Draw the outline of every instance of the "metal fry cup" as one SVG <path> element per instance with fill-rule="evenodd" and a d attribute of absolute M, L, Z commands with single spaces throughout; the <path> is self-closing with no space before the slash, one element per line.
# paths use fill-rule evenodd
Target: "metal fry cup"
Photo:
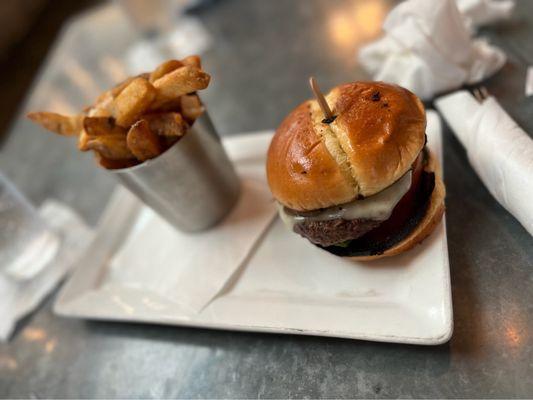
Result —
<path fill-rule="evenodd" d="M 237 201 L 240 191 L 240 182 L 208 115 L 205 111 L 194 123 L 180 140 L 158 157 L 130 168 L 111 170 L 126 187 L 146 204 L 175 227 L 183 231 L 194 232 L 205 230 L 213 226 L 227 215 Z"/>

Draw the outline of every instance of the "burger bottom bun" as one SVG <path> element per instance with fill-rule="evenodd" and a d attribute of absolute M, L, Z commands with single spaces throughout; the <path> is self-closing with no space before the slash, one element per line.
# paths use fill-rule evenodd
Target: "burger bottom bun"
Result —
<path fill-rule="evenodd" d="M 419 223 L 408 236 L 397 243 L 380 254 L 363 256 L 346 257 L 349 259 L 360 261 L 368 261 L 396 255 L 409 250 L 421 242 L 430 235 L 437 226 L 441 220 L 445 209 L 445 187 L 442 179 L 442 175 L 440 165 L 434 155 L 430 152 L 428 163 L 425 168 L 425 172 L 433 172 L 435 176 L 435 185 L 428 204 L 425 215 Z"/>

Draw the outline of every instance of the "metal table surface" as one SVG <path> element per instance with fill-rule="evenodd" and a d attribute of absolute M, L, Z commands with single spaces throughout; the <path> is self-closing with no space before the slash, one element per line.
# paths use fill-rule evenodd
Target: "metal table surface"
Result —
<path fill-rule="evenodd" d="M 229 332 L 148 325 L 61 319 L 51 312 L 53 297 L 20 324 L 11 342 L 0 345 L 0 396 L 7 397 L 416 397 L 533 397 L 533 241 L 526 231 L 488 193 L 469 165 L 464 151 L 447 127 L 444 132 L 445 171 L 448 237 L 453 293 L 455 332 L 449 344 L 433 347 L 388 344 L 324 338 Z M 359 45 L 380 35 L 380 23 L 393 1 L 228 0 L 215 2 L 195 13 L 211 36 L 212 44 L 203 56 L 205 68 L 214 78 L 204 97 L 215 124 L 222 135 L 275 127 L 289 110 L 310 95 L 306 77 L 314 73 L 324 89 L 344 81 L 368 78 L 356 63 L 355 54 Z M 66 26 L 37 79 L 20 114 L 29 109 L 67 109 L 88 104 L 100 90 L 120 75 L 120 61 L 125 49 L 138 37 L 114 2 L 75 18 Z M 59 198 L 79 211 L 91 224 L 95 224 L 116 183 L 105 172 L 95 167 L 91 155 L 78 153 L 73 142 L 43 133 L 20 116 L 0 151 L 0 168 L 37 204 L 50 197 Z M 533 64 L 533 1 L 521 0 L 512 20 L 481 31 L 508 52 L 509 61 L 502 71 L 485 84 L 526 131 L 533 132 L 533 98 L 524 98 L 525 67 Z"/>

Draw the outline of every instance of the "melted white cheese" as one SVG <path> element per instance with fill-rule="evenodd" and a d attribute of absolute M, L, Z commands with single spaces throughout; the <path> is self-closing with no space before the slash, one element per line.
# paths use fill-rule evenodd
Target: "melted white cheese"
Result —
<path fill-rule="evenodd" d="M 290 214 L 282 205 L 278 204 L 280 216 L 284 223 L 292 230 L 295 224 L 310 220 L 318 221 L 340 219 L 348 220 L 361 219 L 367 219 L 381 221 L 387 220 L 391 215 L 393 210 L 397 204 L 409 189 L 411 185 L 412 177 L 412 172 L 409 171 L 395 183 L 382 191 L 372 196 L 359 200 L 355 200 L 349 203 L 344 204 L 328 208 L 308 216 Z"/>

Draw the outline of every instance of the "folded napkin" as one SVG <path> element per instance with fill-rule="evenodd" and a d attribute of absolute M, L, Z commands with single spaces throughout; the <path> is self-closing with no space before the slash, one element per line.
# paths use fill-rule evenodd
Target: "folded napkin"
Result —
<path fill-rule="evenodd" d="M 502 51 L 482 40 L 472 38 L 453 0 L 407 0 L 393 9 L 387 17 L 383 26 L 386 36 L 362 48 L 359 53 L 359 60 L 365 69 L 372 74 L 374 79 L 396 83 L 410 89 L 423 99 L 430 99 L 437 93 L 460 87 L 463 83 L 475 83 L 493 74 L 501 68 L 507 59 Z"/>
<path fill-rule="evenodd" d="M 509 116 L 492 96 L 479 104 L 468 91 L 460 91 L 440 98 L 435 101 L 436 106 L 466 149 L 469 160 L 475 170 L 487 188 L 498 201 L 505 208 L 533 235 L 533 141 Z"/>
<path fill-rule="evenodd" d="M 80 218 L 69 208 L 63 204 L 49 199 L 42 206 L 39 211 L 41 216 L 58 235 L 61 240 L 59 247 L 53 258 L 31 278 L 21 279 L 10 273 L 0 273 L 0 341 L 4 341 L 9 338 L 18 320 L 34 310 L 41 302 L 55 287 L 74 264 L 85 249 L 92 236 L 92 232 Z"/>
<path fill-rule="evenodd" d="M 499 20 L 508 19 L 511 15 L 515 7 L 515 0 L 455 0 L 460 12 L 467 21 L 468 24 L 472 26 L 480 26 L 490 24 Z"/>
<path fill-rule="evenodd" d="M 241 196 L 236 206 L 221 223 L 207 231 L 198 233 L 187 233 L 178 231 L 147 207 L 143 207 L 128 236 L 110 261 L 108 274 L 105 280 L 105 289 L 111 290 L 116 286 L 149 290 L 166 299 L 174 302 L 187 313 L 196 313 L 202 310 L 224 287 L 234 274 L 243 264 L 254 247 L 276 215 L 276 209 L 266 182 L 264 166 L 267 142 L 250 140 L 229 154 L 241 179 Z"/>
<path fill-rule="evenodd" d="M 526 97 L 532 96 L 533 94 L 533 66 L 529 66 L 527 70 L 526 79 L 525 89 L 525 93 Z"/>

